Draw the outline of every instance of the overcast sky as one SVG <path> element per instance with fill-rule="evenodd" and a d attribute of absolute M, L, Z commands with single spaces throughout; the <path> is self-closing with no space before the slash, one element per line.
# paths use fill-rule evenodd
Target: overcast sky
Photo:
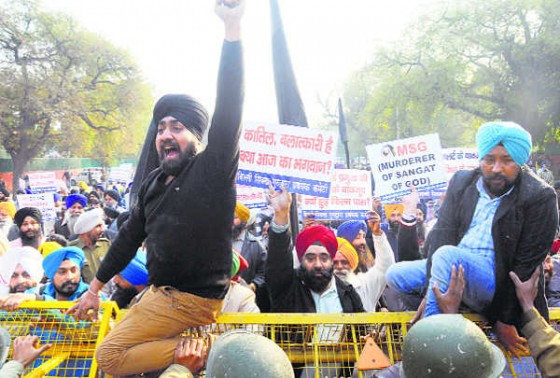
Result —
<path fill-rule="evenodd" d="M 209 109 L 213 108 L 218 60 L 223 34 L 221 22 L 213 12 L 213 0 L 42 0 L 49 9 L 65 12 L 73 16 L 87 29 L 101 35 L 120 47 L 127 48 L 135 58 L 147 80 L 152 86 L 156 98 L 166 93 L 188 93 L 200 99 Z M 385 1 L 361 0 L 279 0 L 287 40 L 295 73 L 311 127 L 320 120 L 323 110 L 317 99 L 329 100 L 333 108 L 347 78 L 352 71 L 367 63 L 378 45 L 393 41 L 406 25 L 415 19 L 428 0 L 397 0 Z M 268 0 L 247 0 L 243 35 L 246 65 L 246 96 L 244 119 L 250 121 L 277 122 L 277 116 L 272 72 L 271 49 L 270 13 Z"/>

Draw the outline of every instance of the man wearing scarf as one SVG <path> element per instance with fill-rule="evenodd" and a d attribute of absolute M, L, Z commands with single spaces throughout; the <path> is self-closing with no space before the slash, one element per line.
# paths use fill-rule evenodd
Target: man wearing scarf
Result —
<path fill-rule="evenodd" d="M 480 168 L 456 172 L 451 180 L 435 226 L 431 232 L 427 260 L 399 262 L 388 270 L 387 279 L 390 286 L 406 294 L 425 293 L 424 301 L 419 310 L 418 315 L 425 309 L 425 317 L 440 312 L 433 289 L 436 284 L 442 293 L 446 293 L 453 269 L 464 268 L 465 286 L 462 302 L 472 310 L 484 314 L 493 325 L 497 335 L 504 347 L 516 355 L 527 351 L 526 340 L 520 337 L 516 328 L 521 326 L 521 310 L 515 294 L 515 288 L 507 273 L 513 270 L 524 282 L 542 264 L 552 243 L 558 223 L 557 202 L 555 191 L 535 175 L 526 165 L 531 149 L 531 135 L 519 125 L 511 122 L 491 122 L 480 126 L 476 138 L 480 161 Z M 535 306 L 544 317 L 549 318 L 544 292 L 542 272 Z"/>
<path fill-rule="evenodd" d="M 54 226 L 54 232 L 57 234 L 63 235 L 66 239 L 71 240 L 76 233 L 74 231 L 74 227 L 79 217 L 84 211 L 84 209 L 87 205 L 87 199 L 84 195 L 80 194 L 72 194 L 67 196 L 65 200 L 66 210 L 64 214 L 64 218 L 57 220 Z"/>
<path fill-rule="evenodd" d="M 231 229 L 236 198 L 235 181 L 238 164 L 243 100 L 243 67 L 241 37 L 241 18 L 244 7 L 244 0 L 216 0 L 216 12 L 225 25 L 225 38 L 222 51 L 215 108 L 208 134 L 206 149 L 202 149 L 202 140 L 208 125 L 208 114 L 202 105 L 191 96 L 174 94 L 165 95 L 155 104 L 152 122 L 146 141 L 148 148 L 159 156 L 160 166 L 145 176 L 138 195 L 138 200 L 118 234 L 90 285 L 90 289 L 69 312 L 78 318 L 87 318 L 91 308 L 96 315 L 100 302 L 97 295 L 105 283 L 127 266 L 143 242 L 147 253 L 150 287 L 139 302 L 133 306 L 98 347 L 96 357 L 101 370 L 112 375 L 128 375 L 161 369 L 171 364 L 181 332 L 186 328 L 202 326 L 216 321 L 229 286 L 232 260 Z"/>
<path fill-rule="evenodd" d="M 19 238 L 10 242 L 11 247 L 31 246 L 37 250 L 43 241 L 42 228 L 42 215 L 40 209 L 33 207 L 25 207 L 20 209 L 15 213 L 14 222 L 19 229 Z"/>

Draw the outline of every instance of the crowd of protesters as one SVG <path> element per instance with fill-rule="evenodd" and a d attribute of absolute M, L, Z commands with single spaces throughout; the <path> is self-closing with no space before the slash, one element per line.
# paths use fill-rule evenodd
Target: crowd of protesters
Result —
<path fill-rule="evenodd" d="M 440 313 L 475 312 L 485 315 L 505 350 L 517 355 L 531 351 L 546 376 L 558 376 L 558 370 L 533 336 L 529 344 L 521 332 L 537 326 L 542 319 L 548 320 L 548 303 L 560 302 L 558 219 L 557 193 L 545 171 L 537 175 L 525 166 L 532 149 L 531 134 L 512 122 L 490 122 L 479 127 L 476 140 L 481 167 L 455 174 L 443 199 L 422 198 L 414 188 L 397 203 L 381 203 L 377 198 L 363 220 L 333 221 L 306 216 L 296 231 L 290 228 L 292 197 L 286 188 L 270 186 L 266 193 L 268 208 L 252 209 L 235 200 L 235 179 L 238 162 L 243 100 L 243 65 L 240 29 L 243 1 L 219 1 L 216 10 L 225 26 L 216 105 L 212 119 L 198 101 L 187 95 L 164 95 L 154 106 L 152 128 L 145 141 L 158 155 L 160 167 L 146 174 L 135 207 L 129 208 L 120 191 L 99 186 L 90 189 L 83 183 L 75 190 L 54 195 L 59 218 L 49 227 L 38 208 L 18 207 L 4 187 L 0 204 L 0 310 L 14 311 L 27 301 L 76 301 L 67 314 L 82 320 L 94 320 L 102 300 L 115 300 L 121 308 L 131 308 L 97 348 L 96 358 L 103 372 L 118 376 L 163 370 L 183 360 L 189 373 L 196 373 L 213 341 L 210 335 L 204 343 L 186 344 L 181 334 L 186 328 L 210 325 L 223 312 L 340 313 L 417 310 L 413 323 Z M 523 291 L 524 282 L 532 283 L 531 296 Z M 209 123 L 207 146 L 201 147 Z M 299 375 L 306 367 L 293 365 Z"/>

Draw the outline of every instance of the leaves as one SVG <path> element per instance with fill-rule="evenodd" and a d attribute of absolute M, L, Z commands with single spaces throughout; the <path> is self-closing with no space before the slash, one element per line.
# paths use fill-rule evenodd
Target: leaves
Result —
<path fill-rule="evenodd" d="M 135 153 L 140 143 L 138 136 L 146 127 L 139 122 L 140 115 L 145 121 L 151 100 L 150 91 L 128 54 L 95 35 L 84 30 L 71 18 L 63 14 L 43 12 L 34 1 L 20 0 L 1 0 L 0 5 L 0 136 L 3 145 L 14 161 L 14 166 L 22 169 L 29 160 L 39 154 L 46 148 L 55 149 L 66 155 L 77 155 L 81 157 L 102 157 L 108 162 L 127 153 Z"/>
<path fill-rule="evenodd" d="M 496 119 L 512 120 L 524 126 L 533 136 L 534 144 L 540 145 L 557 138 L 560 119 L 560 88 L 557 84 L 560 77 L 560 43 L 557 37 L 560 32 L 560 3 L 552 0 L 490 0 L 476 0 L 467 2 L 440 3 L 407 29 L 401 40 L 387 48 L 378 50 L 371 64 L 358 71 L 347 85 L 344 98 L 348 111 L 349 124 L 354 126 L 354 142 L 367 144 L 439 131 L 443 146 L 473 146 L 475 129 L 483 122 Z"/>

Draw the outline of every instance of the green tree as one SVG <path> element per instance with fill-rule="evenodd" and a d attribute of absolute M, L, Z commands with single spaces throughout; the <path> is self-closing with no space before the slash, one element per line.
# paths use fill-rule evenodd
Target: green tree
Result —
<path fill-rule="evenodd" d="M 498 119 L 515 121 L 530 131 L 537 146 L 558 139 L 560 122 L 560 39 L 560 2 L 553 0 L 474 0 L 440 3 L 430 9 L 428 14 L 409 27 L 399 42 L 390 47 L 378 51 L 372 63 L 357 72 L 346 87 L 345 98 L 355 141 L 363 140 L 366 144 L 434 132 L 439 132 L 443 146 L 474 145 L 474 132 L 482 122 Z"/>
<path fill-rule="evenodd" d="M 2 145 L 11 157 L 14 168 L 14 190 L 18 188 L 18 182 L 28 162 L 47 148 L 55 148 L 66 154 L 84 156 L 110 156 L 124 146 L 122 153 L 138 147 L 138 138 L 123 135 L 138 135 L 133 130 L 146 125 L 139 125 L 139 116 L 145 116 L 150 97 L 149 91 L 129 56 L 98 36 L 84 30 L 71 18 L 63 14 L 43 12 L 35 1 L 21 0 L 1 0 L 0 5 L 0 134 Z"/>

